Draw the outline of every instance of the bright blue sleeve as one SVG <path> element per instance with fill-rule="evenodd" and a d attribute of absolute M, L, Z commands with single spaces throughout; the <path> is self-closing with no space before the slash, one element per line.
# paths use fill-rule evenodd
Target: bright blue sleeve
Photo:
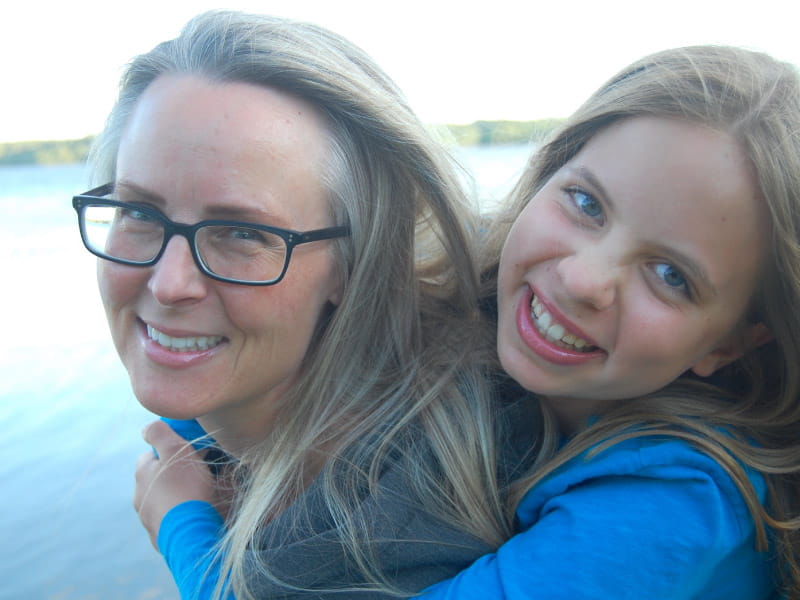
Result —
<path fill-rule="evenodd" d="M 171 509 L 163 519 L 158 533 L 157 544 L 177 585 L 182 600 L 201 600 L 210 597 L 220 576 L 220 561 L 215 560 L 218 542 L 224 529 L 224 523 L 220 514 L 210 503 L 194 500 L 179 504 Z M 230 594 L 225 597 L 229 600 L 234 600 L 234 596 Z"/>
<path fill-rule="evenodd" d="M 532 489 L 520 505 L 517 516 L 530 527 L 507 541 L 493 554 L 484 556 L 456 577 L 432 586 L 421 597 L 427 600 L 545 599 L 551 600 L 667 598 L 673 600 L 756 600 L 770 597 L 773 588 L 770 577 L 769 557 L 755 551 L 752 520 L 737 489 L 716 463 L 695 452 L 680 464 L 652 464 L 629 452 L 622 464 L 606 469 L 585 461 L 574 468 L 582 474 L 561 473 Z"/>

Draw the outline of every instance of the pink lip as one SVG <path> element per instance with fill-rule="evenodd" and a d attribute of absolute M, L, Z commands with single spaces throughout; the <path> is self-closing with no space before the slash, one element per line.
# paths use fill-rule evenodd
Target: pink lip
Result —
<path fill-rule="evenodd" d="M 140 321 L 140 334 L 145 354 L 151 361 L 161 366 L 174 369 L 188 368 L 210 360 L 227 344 L 227 340 L 223 340 L 219 345 L 205 350 L 180 352 L 169 350 L 148 337 L 145 323 Z M 196 337 L 203 334 L 151 325 L 170 337 Z"/>
<path fill-rule="evenodd" d="M 516 322 L 519 335 L 525 344 L 536 354 L 548 362 L 560 365 L 577 365 L 593 360 L 606 354 L 601 350 L 589 352 L 579 352 L 566 349 L 556 345 L 542 336 L 531 319 L 530 312 L 530 305 L 534 291 L 529 288 L 521 297 L 516 312 Z M 581 337 L 591 342 L 590 338 L 586 337 L 566 319 L 562 320 L 562 316 L 548 305 L 546 305 L 549 312 L 555 316 L 557 320 Z"/>

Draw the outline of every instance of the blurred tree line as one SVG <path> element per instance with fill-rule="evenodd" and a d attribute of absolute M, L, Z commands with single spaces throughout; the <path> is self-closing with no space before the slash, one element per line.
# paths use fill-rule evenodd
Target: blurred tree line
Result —
<path fill-rule="evenodd" d="M 563 119 L 542 119 L 531 121 L 510 121 L 506 120 L 490 121 L 476 121 L 470 124 L 462 125 L 447 125 L 446 129 L 450 132 L 457 144 L 465 146 L 521 143 L 540 142 L 549 135 L 551 131 L 561 123 Z"/>
<path fill-rule="evenodd" d="M 470 124 L 458 125 L 448 125 L 441 127 L 457 144 L 466 146 L 538 142 L 547 136 L 561 121 L 560 119 L 543 119 L 531 121 L 477 121 Z M 58 164 L 84 162 L 94 137 L 90 137 L 74 140 L 37 141 L 0 143 L 0 165 L 41 164 Z"/>
<path fill-rule="evenodd" d="M 0 143 L 0 165 L 43 164 L 61 164 L 82 162 L 86 159 L 93 137 L 88 137 L 77 140 L 33 141 L 22 142 Z"/>

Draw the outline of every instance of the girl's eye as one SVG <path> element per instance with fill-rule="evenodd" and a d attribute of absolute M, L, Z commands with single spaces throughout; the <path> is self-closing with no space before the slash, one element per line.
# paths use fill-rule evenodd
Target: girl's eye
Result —
<path fill-rule="evenodd" d="M 680 290 L 688 296 L 690 295 L 689 283 L 683 273 L 672 265 L 667 263 L 659 263 L 655 265 L 654 270 L 657 276 L 669 287 Z"/>
<path fill-rule="evenodd" d="M 601 225 L 605 223 L 602 204 L 592 195 L 579 189 L 570 189 L 568 192 L 574 204 L 579 211 L 594 221 Z"/>

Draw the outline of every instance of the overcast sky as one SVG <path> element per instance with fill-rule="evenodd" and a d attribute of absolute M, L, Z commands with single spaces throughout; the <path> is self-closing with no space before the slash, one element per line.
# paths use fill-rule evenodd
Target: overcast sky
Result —
<path fill-rule="evenodd" d="M 148 50 L 158 42 L 176 35 L 187 18 L 208 8 L 231 8 L 282 15 L 315 22 L 339 32 L 364 48 L 397 81 L 422 119 L 430 123 L 464 123 L 479 119 L 531 119 L 566 116 L 597 86 L 624 65 L 654 50 L 696 43 L 728 43 L 766 51 L 779 58 L 800 64 L 800 47 L 792 1 L 762 0 L 747 3 L 747 10 L 721 0 L 671 0 L 662 4 L 622 0 L 523 1 L 493 0 L 470 3 L 462 1 L 412 0 L 393 2 L 342 0 L 297 0 L 208 2 L 204 0 L 144 0 L 126 3 L 50 0 L 36 2 L 17 0 L 0 21 L 0 73 L 3 79 L 0 100 L 0 141 L 79 138 L 99 131 L 112 105 L 121 68 L 134 55 Z"/>

